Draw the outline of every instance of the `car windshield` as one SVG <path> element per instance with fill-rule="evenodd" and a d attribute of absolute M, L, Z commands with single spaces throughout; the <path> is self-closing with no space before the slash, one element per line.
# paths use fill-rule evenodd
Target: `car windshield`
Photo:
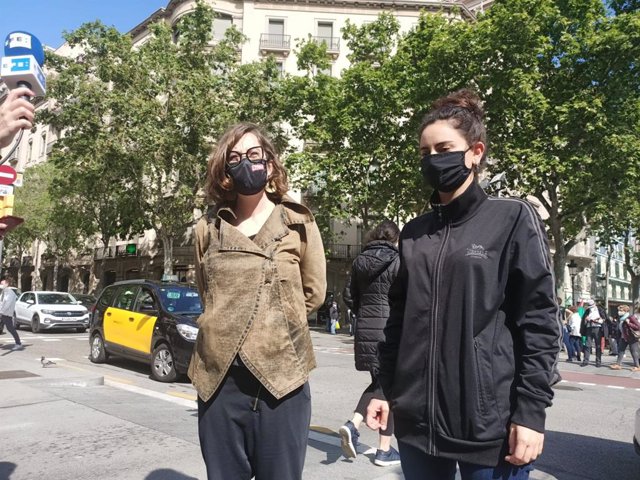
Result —
<path fill-rule="evenodd" d="M 163 287 L 159 289 L 161 301 L 164 308 L 168 311 L 173 313 L 202 314 L 202 307 L 198 293 L 195 289 L 187 287 L 172 286 L 170 287 Z"/>
<path fill-rule="evenodd" d="M 66 305 L 75 304 L 76 302 L 74 298 L 67 294 L 45 293 L 47 294 L 38 294 L 38 304 L 46 304 L 53 305 L 57 304 Z"/>

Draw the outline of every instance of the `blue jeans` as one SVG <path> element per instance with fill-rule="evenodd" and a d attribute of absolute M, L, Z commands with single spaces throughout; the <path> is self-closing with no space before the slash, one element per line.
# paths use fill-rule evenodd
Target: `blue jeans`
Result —
<path fill-rule="evenodd" d="M 518 467 L 502 461 L 497 467 L 489 467 L 443 458 L 430 456 L 416 448 L 399 441 L 398 442 L 402 468 L 405 480 L 454 480 L 456 472 L 456 466 L 458 462 L 462 480 L 529 480 L 529 474 L 533 469 L 532 464 Z"/>
<path fill-rule="evenodd" d="M 330 322 L 330 330 L 331 334 L 336 334 L 336 326 L 337 320 L 335 319 L 331 319 Z"/>

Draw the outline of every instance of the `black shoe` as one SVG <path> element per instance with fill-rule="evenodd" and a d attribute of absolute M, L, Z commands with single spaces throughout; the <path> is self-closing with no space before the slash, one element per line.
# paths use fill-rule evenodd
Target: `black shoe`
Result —
<path fill-rule="evenodd" d="M 596 368 L 600 368 L 601 366 L 601 362 L 596 362 Z"/>
<path fill-rule="evenodd" d="M 581 367 L 585 367 L 588 366 L 588 362 L 587 361 L 583 361 L 580 365 Z"/>

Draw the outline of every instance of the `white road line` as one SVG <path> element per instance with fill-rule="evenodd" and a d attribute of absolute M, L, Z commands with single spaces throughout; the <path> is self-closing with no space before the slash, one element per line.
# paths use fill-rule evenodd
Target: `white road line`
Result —
<path fill-rule="evenodd" d="M 46 342 L 59 342 L 62 340 L 60 339 L 52 338 L 50 339 L 44 339 L 41 341 Z"/>
<path fill-rule="evenodd" d="M 143 388 L 132 385 L 125 384 L 105 378 L 103 383 L 106 385 L 117 388 L 134 393 L 140 394 L 154 398 L 166 401 L 192 409 L 197 408 L 197 402 L 178 397 L 176 397 L 156 391 Z"/>
<path fill-rule="evenodd" d="M 607 388 L 616 389 L 625 389 L 625 387 L 621 386 L 606 385 Z"/>
<path fill-rule="evenodd" d="M 594 383 L 580 382 L 576 382 L 580 385 L 589 386 L 596 386 L 596 384 Z"/>

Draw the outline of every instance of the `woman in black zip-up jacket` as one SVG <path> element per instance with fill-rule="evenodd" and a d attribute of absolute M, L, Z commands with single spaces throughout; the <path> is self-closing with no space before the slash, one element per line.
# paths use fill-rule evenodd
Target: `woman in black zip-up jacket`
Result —
<path fill-rule="evenodd" d="M 546 408 L 552 403 L 552 374 L 560 347 L 561 330 L 546 236 L 540 219 L 531 205 L 520 199 L 487 197 L 476 181 L 476 172 L 486 158 L 486 135 L 481 104 L 475 93 L 465 89 L 435 101 L 433 109 L 425 118 L 420 131 L 421 170 L 424 177 L 434 188 L 432 211 L 407 223 L 400 237 L 400 272 L 390 291 L 391 312 L 385 330 L 385 341 L 379 346 L 380 366 L 378 381 L 393 413 L 405 480 L 430 479 L 453 480 L 458 462 L 463 480 L 491 478 L 526 480 L 532 463 L 542 452 Z M 369 406 L 366 420 L 370 428 L 385 428 L 389 405 L 386 401 L 374 399 Z"/>

